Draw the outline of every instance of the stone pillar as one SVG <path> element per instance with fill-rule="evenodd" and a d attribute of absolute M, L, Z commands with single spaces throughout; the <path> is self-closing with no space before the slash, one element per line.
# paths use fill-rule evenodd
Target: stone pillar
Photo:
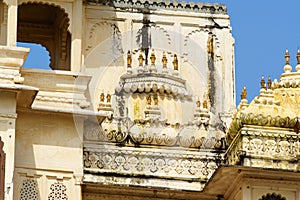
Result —
<path fill-rule="evenodd" d="M 78 0 L 75 0 L 73 4 L 72 19 L 72 33 L 71 52 L 71 71 L 75 72 L 79 72 L 83 70 L 81 68 L 82 64 L 81 62 L 82 58 L 82 54 L 81 52 L 82 46 L 82 1 Z"/>
<path fill-rule="evenodd" d="M 3 1 L 8 4 L 7 25 L 7 46 L 16 46 L 17 38 L 17 19 L 18 7 L 17 0 L 9 0 L 11 1 L 5 0 L 7 1 Z"/>
<path fill-rule="evenodd" d="M 20 71 L 27 56 L 29 49 L 25 48 L 14 47 L 0 46 L 0 114 L 0 137 L 4 144 L 3 149 L 6 156 L 5 166 L 5 170 L 4 191 L 5 200 L 13 200 L 13 185 L 15 154 L 15 127 L 16 122 L 17 114 L 16 110 L 17 106 L 25 106 L 27 101 L 27 104 L 31 104 L 33 100 L 25 100 L 29 92 L 31 97 L 35 96 L 36 89 L 25 85 L 21 85 L 24 79 L 20 76 Z"/>

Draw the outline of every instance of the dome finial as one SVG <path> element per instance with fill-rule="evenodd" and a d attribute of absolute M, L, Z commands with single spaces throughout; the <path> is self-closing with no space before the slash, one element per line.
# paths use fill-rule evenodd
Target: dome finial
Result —
<path fill-rule="evenodd" d="M 203 108 L 206 109 L 208 108 L 208 103 L 206 99 L 203 101 Z"/>
<path fill-rule="evenodd" d="M 297 59 L 297 64 L 300 64 L 300 49 L 298 48 L 296 57 Z"/>
<path fill-rule="evenodd" d="M 297 60 L 296 71 L 299 72 L 300 72 L 300 50 L 298 47 L 297 55 L 296 56 Z"/>
<path fill-rule="evenodd" d="M 163 68 L 167 68 L 167 61 L 166 54 L 167 53 L 163 52 L 162 62 L 163 64 Z"/>
<path fill-rule="evenodd" d="M 156 105 L 157 107 L 158 103 L 158 95 L 155 95 L 154 98 L 154 105 Z"/>
<path fill-rule="evenodd" d="M 147 98 L 147 104 L 150 105 L 151 105 L 151 100 L 152 102 L 150 94 Z"/>
<path fill-rule="evenodd" d="M 245 86 L 244 86 L 241 93 L 241 98 L 242 100 L 247 98 L 247 91 Z"/>
<path fill-rule="evenodd" d="M 103 91 L 100 95 L 100 101 L 103 102 L 104 102 L 104 98 L 105 98 L 104 92 Z"/>
<path fill-rule="evenodd" d="M 139 54 L 138 60 L 139 62 L 139 66 L 143 66 L 143 61 L 144 59 L 142 53 L 142 49 Z"/>
<path fill-rule="evenodd" d="M 261 86 L 261 89 L 266 89 L 265 79 L 263 75 L 260 82 Z"/>
<path fill-rule="evenodd" d="M 290 57 L 288 49 L 286 49 L 285 56 L 286 65 L 290 65 Z"/>
<path fill-rule="evenodd" d="M 106 97 L 107 101 L 107 103 L 110 103 L 111 101 L 111 95 L 108 93 Z"/>
<path fill-rule="evenodd" d="M 132 67 L 132 58 L 130 50 L 128 50 L 127 57 L 127 67 L 130 68 Z"/>
<path fill-rule="evenodd" d="M 198 109 L 201 105 L 201 103 L 199 99 L 196 101 L 197 108 L 198 106 Z"/>
<path fill-rule="evenodd" d="M 152 48 L 151 57 L 150 55 L 151 64 L 154 65 L 155 65 L 156 56 L 155 58 L 154 48 L 153 50 Z"/>
<path fill-rule="evenodd" d="M 174 68 L 174 70 L 178 70 L 178 61 L 177 56 L 178 55 L 174 54 L 173 64 Z"/>
<path fill-rule="evenodd" d="M 268 76 L 268 80 L 267 85 L 268 85 L 268 89 L 271 89 L 272 85 L 272 82 L 270 76 Z"/>
<path fill-rule="evenodd" d="M 292 71 L 292 67 L 290 65 L 290 57 L 288 49 L 286 49 L 285 55 L 285 59 L 286 63 L 284 67 L 285 74 L 286 73 L 290 73 Z"/>

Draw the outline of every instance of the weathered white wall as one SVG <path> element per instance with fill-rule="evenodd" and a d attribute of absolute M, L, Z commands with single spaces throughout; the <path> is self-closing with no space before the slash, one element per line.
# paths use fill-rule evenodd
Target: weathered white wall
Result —
<path fill-rule="evenodd" d="M 161 66 L 161 58 L 163 50 L 167 52 L 168 64 L 168 68 L 172 68 L 173 53 L 179 55 L 179 74 L 187 81 L 187 85 L 192 94 L 194 103 L 198 99 L 203 100 L 205 95 L 208 95 L 213 84 L 215 88 L 215 104 L 213 112 L 222 114 L 230 113 L 235 106 L 234 69 L 234 54 L 233 50 L 234 40 L 231 34 L 231 29 L 228 15 L 214 15 L 199 13 L 190 13 L 182 11 L 154 11 L 147 15 L 141 13 L 117 11 L 112 10 L 99 6 L 85 6 L 85 18 L 83 43 L 84 65 L 87 73 L 93 75 L 90 85 L 90 89 L 91 99 L 96 110 L 98 105 L 100 92 L 113 94 L 120 76 L 126 72 L 126 55 L 128 50 L 133 51 L 133 67 L 137 67 L 138 63 L 137 59 L 138 55 L 137 51 L 141 48 L 141 43 L 138 35 L 143 25 L 142 20 L 146 15 L 150 21 L 151 47 L 155 50 L 156 56 L 156 64 Z M 209 37 L 214 37 L 214 71 L 212 71 L 215 81 L 210 84 L 210 71 L 208 67 L 208 60 L 207 45 Z M 214 24 L 212 18 L 221 26 L 226 28 L 222 29 L 213 28 Z M 177 110 L 179 113 L 183 110 Z"/>
<path fill-rule="evenodd" d="M 20 199 L 22 184 L 25 179 L 36 179 L 39 190 L 40 199 L 47 199 L 50 192 L 50 187 L 52 183 L 61 182 L 66 186 L 66 193 L 69 199 L 80 199 L 81 194 L 79 185 L 76 185 L 76 179 L 82 175 L 82 133 L 80 121 L 77 120 L 74 126 L 73 115 L 61 115 L 53 113 L 27 112 L 19 112 L 16 127 L 16 147 L 15 174 L 14 180 L 16 184 L 14 196 L 14 199 Z"/>

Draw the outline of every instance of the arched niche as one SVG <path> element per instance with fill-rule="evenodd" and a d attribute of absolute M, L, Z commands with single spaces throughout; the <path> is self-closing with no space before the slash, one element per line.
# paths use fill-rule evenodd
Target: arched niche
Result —
<path fill-rule="evenodd" d="M 68 31 L 69 21 L 68 15 L 63 9 L 58 6 L 40 3 L 24 3 L 18 6 L 18 21 L 17 42 L 23 42 L 36 43 L 40 44 L 46 48 L 50 55 L 50 68 L 57 70 L 70 70 L 71 37 L 71 33 Z"/>

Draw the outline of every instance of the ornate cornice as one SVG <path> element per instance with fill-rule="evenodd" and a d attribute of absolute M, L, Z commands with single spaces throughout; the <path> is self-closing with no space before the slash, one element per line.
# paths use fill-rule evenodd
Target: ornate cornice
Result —
<path fill-rule="evenodd" d="M 258 113 L 244 113 L 242 112 L 237 115 L 235 115 L 235 116 L 228 131 L 227 138 L 227 142 L 233 141 L 232 140 L 241 129 L 243 126 L 248 125 L 262 126 L 271 127 L 285 128 L 289 128 L 293 130 L 299 130 L 300 126 L 299 121 L 300 123 L 300 118 L 298 117 L 293 117 L 291 118 L 287 116 L 285 117 L 280 115 L 274 116 L 270 115 L 266 115 Z"/>
<path fill-rule="evenodd" d="M 176 11 L 180 11 L 195 12 L 199 13 L 218 14 L 227 14 L 227 9 L 225 5 L 216 4 L 202 3 L 186 2 L 170 1 L 160 0 L 156 1 L 150 0 L 151 1 L 141 0 L 132 0 L 134 1 L 128 0 L 87 0 L 85 1 L 88 5 L 89 4 L 108 5 L 117 8 L 124 9 L 128 8 L 129 9 L 135 9 L 143 11 L 146 10 L 158 10 L 162 9 Z"/>

